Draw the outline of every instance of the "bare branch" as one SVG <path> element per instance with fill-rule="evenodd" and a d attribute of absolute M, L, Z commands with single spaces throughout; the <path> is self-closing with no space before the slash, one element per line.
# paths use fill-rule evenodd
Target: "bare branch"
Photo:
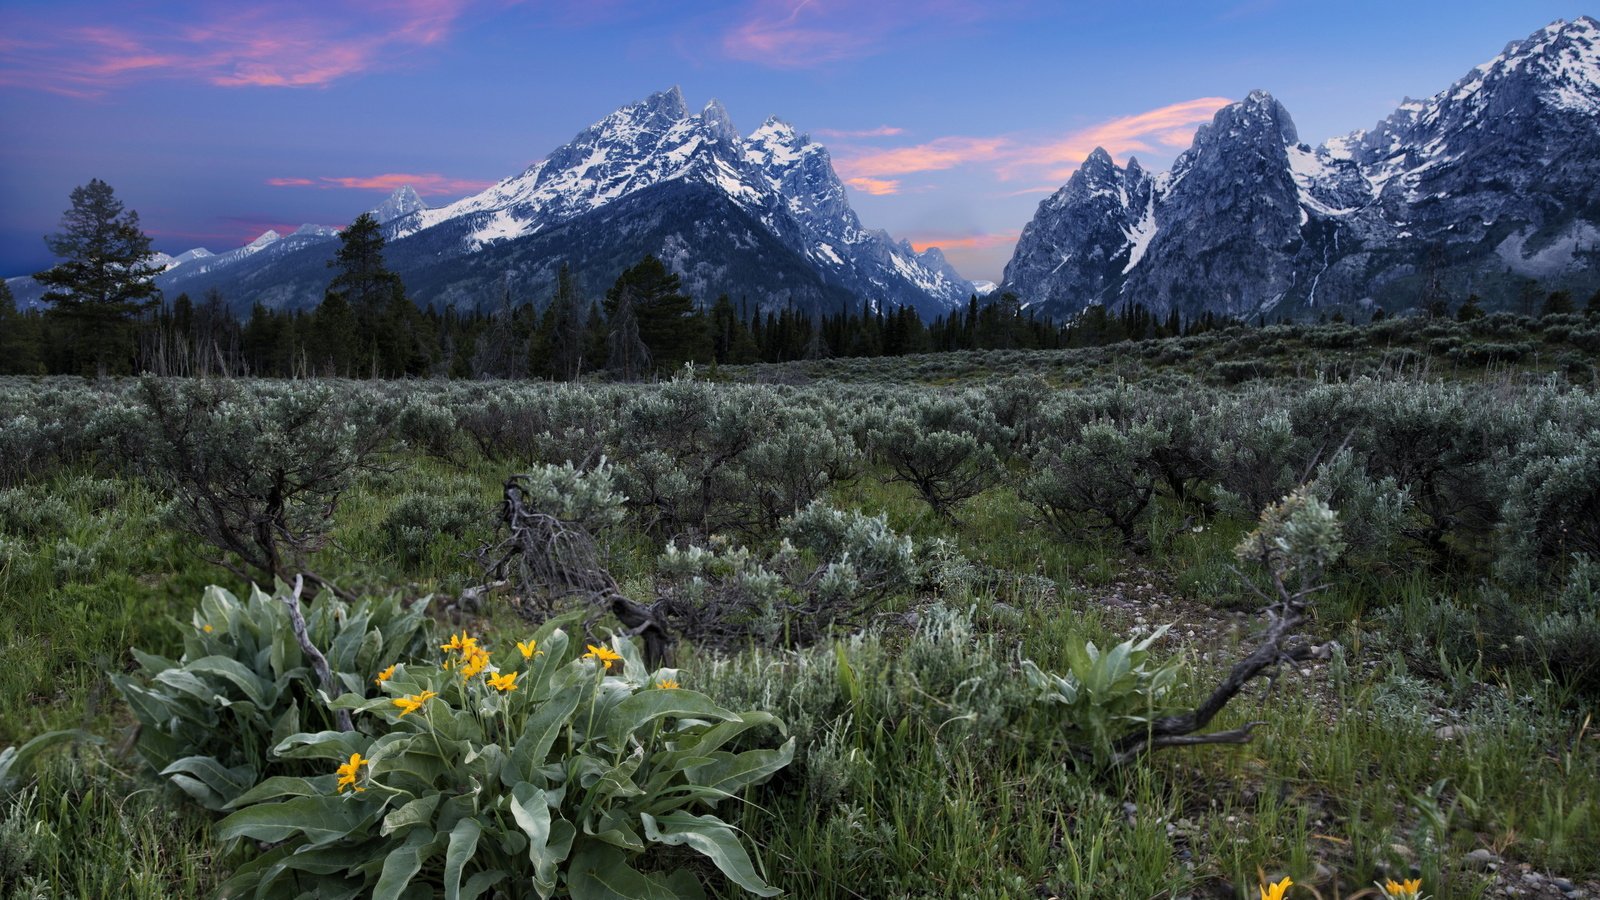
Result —
<path fill-rule="evenodd" d="M 341 693 L 337 690 L 329 663 L 324 655 L 311 640 L 300 603 L 304 584 L 304 576 L 296 574 L 291 595 L 282 598 L 289 612 L 294 633 L 301 649 L 310 660 L 324 691 L 331 700 Z M 348 710 L 340 709 L 335 712 L 340 732 L 349 732 L 355 730 Z"/>

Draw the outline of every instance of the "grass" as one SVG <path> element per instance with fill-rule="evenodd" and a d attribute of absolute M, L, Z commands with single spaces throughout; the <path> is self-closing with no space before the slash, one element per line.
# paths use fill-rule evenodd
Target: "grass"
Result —
<path fill-rule="evenodd" d="M 1051 710 L 1032 698 L 1016 673 L 1021 658 L 1063 672 L 1072 642 L 1115 643 L 1130 623 L 1100 602 L 1110 586 L 1150 572 L 1183 601 L 1225 615 L 1258 605 L 1234 574 L 1231 550 L 1251 523 L 1223 516 L 1180 531 L 1181 511 L 1164 504 L 1153 515 L 1154 550 L 1138 561 L 1103 539 L 1069 540 L 1033 523 L 1029 506 L 1000 484 L 961 507 L 956 524 L 934 516 L 909 488 L 869 474 L 832 489 L 830 502 L 884 516 L 923 547 L 944 539 L 956 550 L 917 594 L 895 597 L 889 612 L 917 612 L 917 625 L 886 617 L 874 630 L 801 651 L 750 650 L 723 658 L 685 648 L 685 682 L 731 704 L 773 709 L 801 740 L 795 765 L 749 795 L 738 818 L 773 882 L 797 897 L 1241 896 L 1264 874 L 1311 884 L 1335 874 L 1346 892 L 1383 877 L 1419 874 L 1434 897 L 1482 897 L 1486 882 L 1460 863 L 1476 847 L 1575 879 L 1600 876 L 1600 746 L 1580 698 L 1532 674 L 1446 661 L 1427 666 L 1426 604 L 1459 586 L 1423 571 L 1345 576 L 1318 600 L 1319 630 L 1344 645 L 1332 660 L 1251 688 L 1212 727 L 1222 729 L 1260 720 L 1252 744 L 1169 751 L 1111 777 L 1075 764 Z M 105 740 L 53 755 L 0 804 L 0 897 L 205 897 L 248 850 L 218 845 L 212 819 L 118 750 L 130 721 L 105 676 L 130 667 L 129 647 L 176 653 L 178 628 L 208 582 L 244 589 L 239 577 L 210 563 L 162 517 L 159 499 L 138 483 L 75 470 L 20 489 L 36 524 L 6 522 L 0 566 L 0 613 L 10 624 L 0 656 L 0 745 L 52 729 L 85 727 Z M 485 526 L 435 536 L 410 554 L 390 526 L 406 497 L 464 498 L 487 513 L 498 500 L 503 469 L 480 460 L 458 465 L 412 454 L 361 480 L 339 507 L 332 542 L 312 560 L 318 572 L 358 590 L 453 594 L 479 577 L 466 555 L 488 531 Z M 1241 638 L 1219 633 L 1204 647 L 1170 639 L 1163 646 L 1187 658 L 1177 701 L 1194 701 L 1220 674 Z M 647 586 L 652 552 L 648 541 L 624 534 L 614 561 L 625 585 Z M 500 641 L 521 636 L 522 622 L 501 606 L 473 625 Z"/>

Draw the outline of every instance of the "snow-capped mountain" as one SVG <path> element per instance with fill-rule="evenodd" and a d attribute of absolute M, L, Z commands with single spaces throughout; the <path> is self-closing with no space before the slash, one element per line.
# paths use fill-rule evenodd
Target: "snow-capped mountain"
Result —
<path fill-rule="evenodd" d="M 691 114 L 680 90 L 674 88 L 617 110 L 525 170 L 473 196 L 430 210 L 410 188 L 402 188 L 372 212 L 386 230 L 386 259 L 420 303 L 472 307 L 495 303 L 507 283 L 522 298 L 542 301 L 552 294 L 557 269 L 565 261 L 590 296 L 601 294 L 624 268 L 653 253 L 681 276 L 688 293 L 707 305 L 723 292 L 756 308 L 835 312 L 845 304 L 909 305 L 930 316 L 966 302 L 972 288 L 933 247 L 920 252 L 882 231 L 865 229 L 851 207 L 825 147 L 775 117 L 743 137 L 717 101 Z M 238 309 L 258 301 L 273 307 L 306 307 L 319 302 L 331 275 L 326 266 L 334 233 L 310 232 L 311 225 L 281 239 L 269 231 L 247 247 L 186 264 L 157 279 L 166 291 L 220 289 Z"/>
<path fill-rule="evenodd" d="M 1532 278 L 1544 290 L 1565 288 L 1586 293 L 1600 285 L 1600 23 L 1586 17 L 1541 29 L 1427 100 L 1408 100 L 1379 125 L 1312 147 L 1301 143 L 1286 108 L 1262 90 L 1220 110 L 1167 172 L 1150 177 L 1133 159 L 1122 169 L 1098 148 L 1062 188 L 1040 205 L 1005 272 L 1003 287 L 1051 315 L 1070 316 L 1093 304 L 1141 303 L 1158 313 L 1297 316 L 1385 307 L 1393 310 L 1478 293 L 1488 306 L 1511 306 Z"/>

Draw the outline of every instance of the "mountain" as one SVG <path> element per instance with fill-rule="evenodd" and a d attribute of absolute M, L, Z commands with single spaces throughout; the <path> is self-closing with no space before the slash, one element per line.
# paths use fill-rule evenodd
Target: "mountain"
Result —
<path fill-rule="evenodd" d="M 385 228 L 387 261 L 420 304 L 480 309 L 494 302 L 508 286 L 518 297 L 540 300 L 551 296 L 560 264 L 570 264 L 582 290 L 597 298 L 624 269 L 653 253 L 682 277 L 686 292 L 707 305 L 723 292 L 760 310 L 796 307 L 809 312 L 834 312 L 845 306 L 912 307 L 929 317 L 965 303 L 973 289 L 934 247 L 919 253 L 910 244 L 861 225 L 825 147 L 776 117 L 742 137 L 718 101 L 691 115 L 680 89 L 673 88 L 617 110 L 525 170 L 471 197 L 431 210 L 406 186 L 371 212 Z M 258 302 L 273 308 L 305 308 L 319 303 L 328 283 L 336 230 L 308 225 L 285 237 L 269 230 L 246 247 L 177 264 L 156 279 L 167 296 L 218 289 L 238 311 Z"/>
<path fill-rule="evenodd" d="M 1219 110 L 1167 172 L 1150 175 L 1133 158 L 1122 168 L 1098 147 L 1058 192 L 1045 200 L 1022 233 L 1002 284 L 1031 307 L 1059 317 L 1072 316 L 1088 306 L 1140 303 L 1158 314 L 1300 317 L 1416 307 L 1436 298 L 1459 300 L 1478 292 L 1490 308 L 1524 308 L 1533 290 L 1571 289 L 1583 296 L 1600 286 L 1600 23 L 1586 17 L 1540 29 L 1426 101 L 1408 100 L 1375 128 L 1331 140 L 1315 148 L 1301 143 L 1287 109 L 1263 90 Z"/>

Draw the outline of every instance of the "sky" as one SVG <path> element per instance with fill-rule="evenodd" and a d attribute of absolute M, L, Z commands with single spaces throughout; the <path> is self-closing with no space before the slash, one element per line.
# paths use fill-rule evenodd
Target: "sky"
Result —
<path fill-rule="evenodd" d="M 446 204 L 523 170 L 614 109 L 678 84 L 694 109 L 716 97 L 746 134 L 774 114 L 827 145 L 863 224 L 944 252 L 967 278 L 998 281 L 1022 226 L 1097 144 L 1123 163 L 1132 154 L 1148 169 L 1165 169 L 1218 107 L 1261 87 L 1283 101 L 1308 144 L 1377 123 L 1405 98 L 1435 94 L 1513 41 L 1549 23 L 1599 11 L 1539 0 L 1435 0 L 1315 2 L 1268 0 L 1082 2 L 1071 0 L 746 0 L 656 2 L 503 0 L 334 0 L 249 3 L 166 0 L 0 0 L 0 275 L 28 274 L 53 264 L 42 237 L 57 230 L 71 190 L 95 177 L 107 181 L 163 252 L 239 247 L 270 227 L 284 233 L 305 222 L 341 226 L 403 184 L 412 184 L 430 205 Z"/>

